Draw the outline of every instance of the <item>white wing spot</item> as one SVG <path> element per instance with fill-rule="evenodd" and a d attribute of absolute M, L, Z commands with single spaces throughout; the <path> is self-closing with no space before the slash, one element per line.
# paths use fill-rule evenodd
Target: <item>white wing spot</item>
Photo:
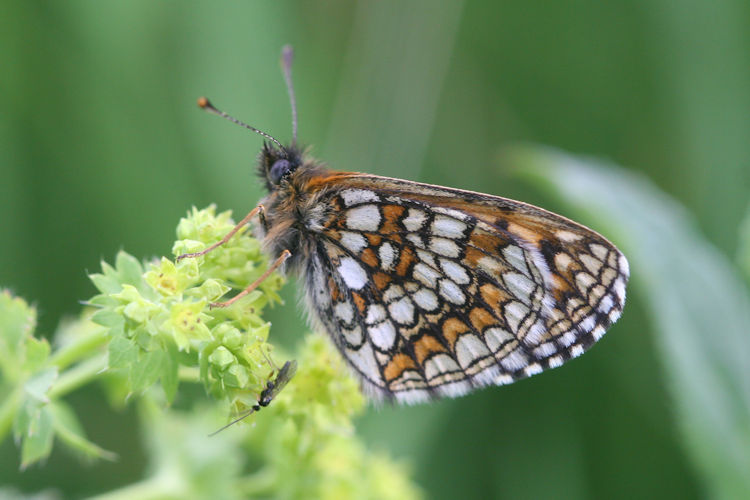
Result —
<path fill-rule="evenodd" d="M 555 234 L 559 240 L 569 243 L 577 241 L 583 237 L 581 235 L 570 231 L 562 230 L 558 230 Z"/>
<path fill-rule="evenodd" d="M 537 374 L 542 372 L 543 370 L 540 364 L 536 363 L 534 363 L 529 365 L 524 369 L 524 373 L 528 376 L 536 375 Z"/>
<path fill-rule="evenodd" d="M 613 301 L 611 296 L 609 295 L 605 295 L 607 296 L 603 297 L 597 309 L 600 312 L 606 314 L 609 312 L 613 305 Z"/>
<path fill-rule="evenodd" d="M 440 260 L 440 265 L 444 273 L 455 282 L 459 284 L 468 284 L 470 280 L 469 276 L 464 267 L 454 261 L 442 258 Z"/>
<path fill-rule="evenodd" d="M 349 229 L 361 231 L 377 231 L 381 221 L 381 217 L 376 205 L 368 204 L 349 209 L 346 213 L 346 224 Z"/>
<path fill-rule="evenodd" d="M 369 325 L 381 322 L 386 318 L 386 314 L 385 310 L 383 306 L 379 304 L 373 304 L 368 307 L 367 311 L 367 315 L 365 321 Z"/>
<path fill-rule="evenodd" d="M 369 327 L 368 332 L 369 336 L 374 344 L 380 349 L 384 351 L 387 351 L 391 349 L 394 343 L 396 336 L 396 332 L 393 323 L 389 320 L 381 322 L 379 325 Z"/>
<path fill-rule="evenodd" d="M 465 296 L 458 285 L 452 281 L 447 279 L 441 279 L 439 285 L 440 295 L 444 297 L 448 301 L 455 304 L 459 305 L 464 304 L 465 300 Z"/>
<path fill-rule="evenodd" d="M 402 223 L 407 230 L 411 232 L 416 232 L 421 229 L 423 224 L 426 219 L 426 215 L 423 211 L 412 208 L 409 208 L 407 218 L 402 219 Z"/>
<path fill-rule="evenodd" d="M 494 382 L 497 385 L 505 385 L 510 384 L 514 382 L 514 380 L 512 376 L 508 374 L 502 374 L 498 375 Z"/>
<path fill-rule="evenodd" d="M 429 380 L 446 373 L 453 372 L 461 370 L 458 364 L 447 354 L 442 353 L 434 356 L 425 361 L 424 366 L 425 378 Z"/>
<path fill-rule="evenodd" d="M 456 357 L 461 367 L 465 369 L 478 359 L 485 358 L 491 354 L 486 347 L 476 335 L 470 334 L 465 334 L 460 336 L 455 345 Z"/>
<path fill-rule="evenodd" d="M 411 301 L 408 297 L 402 297 L 401 299 L 390 304 L 388 308 L 392 318 L 397 322 L 403 324 L 409 324 L 413 322 L 414 312 L 414 307 Z"/>
<path fill-rule="evenodd" d="M 625 297 L 625 284 L 623 279 L 618 278 L 613 285 L 613 289 L 620 303 L 620 304 L 624 303 Z"/>
<path fill-rule="evenodd" d="M 339 273 L 348 287 L 354 290 L 358 290 L 364 287 L 367 282 L 367 275 L 365 271 L 357 262 L 357 261 L 350 257 L 345 257 L 341 259 L 338 269 Z"/>
<path fill-rule="evenodd" d="M 554 258 L 555 265 L 559 271 L 566 271 L 569 266 L 573 261 L 573 260 L 568 254 L 564 253 L 557 253 Z"/>
<path fill-rule="evenodd" d="M 436 279 L 440 276 L 435 270 L 423 263 L 419 261 L 414 267 L 413 272 L 413 276 L 419 281 L 429 287 L 434 288 L 436 285 Z"/>
<path fill-rule="evenodd" d="M 458 210 L 448 208 L 439 206 L 435 206 L 432 208 L 433 212 L 443 214 L 455 219 L 462 221 L 467 221 L 471 218 L 469 216 Z"/>
<path fill-rule="evenodd" d="M 395 284 L 391 284 L 385 291 L 383 295 L 383 300 L 386 302 L 390 302 L 393 300 L 403 296 L 405 292 L 401 286 Z"/>
<path fill-rule="evenodd" d="M 624 255 L 620 255 L 618 260 L 620 269 L 623 275 L 627 277 L 628 275 L 629 277 L 629 264 L 625 256 Z"/>
<path fill-rule="evenodd" d="M 434 259 L 434 255 L 430 252 L 421 249 L 417 249 L 417 257 L 422 261 L 433 268 L 437 268 L 437 265 Z"/>
<path fill-rule="evenodd" d="M 382 380 L 380 372 L 374 356 L 373 349 L 369 343 L 365 343 L 360 349 L 353 349 L 345 348 L 346 352 L 346 356 L 356 368 L 356 370 L 360 372 L 369 380 L 378 385 L 382 385 Z"/>
<path fill-rule="evenodd" d="M 606 258 L 609 251 L 605 246 L 598 244 L 594 243 L 589 245 L 589 247 L 593 254 L 601 260 L 604 261 Z"/>
<path fill-rule="evenodd" d="M 349 344 L 353 345 L 357 345 L 361 344 L 363 340 L 362 332 L 361 327 L 357 326 L 352 329 L 342 328 L 341 333 L 344 338 Z"/>
<path fill-rule="evenodd" d="M 566 347 L 570 346 L 571 345 L 576 341 L 577 337 L 575 333 L 571 331 L 568 331 L 560 337 L 560 342 Z"/>
<path fill-rule="evenodd" d="M 335 305 L 334 310 L 335 315 L 346 324 L 350 324 L 354 316 L 353 308 L 350 302 L 340 302 Z"/>
<path fill-rule="evenodd" d="M 570 353 L 572 357 L 577 357 L 584 352 L 584 349 L 582 345 L 578 344 L 576 344 L 570 348 Z"/>
<path fill-rule="evenodd" d="M 390 270 L 394 262 L 396 252 L 393 246 L 388 242 L 384 242 L 380 247 L 378 251 L 379 256 L 381 264 L 381 266 L 385 271 Z"/>
<path fill-rule="evenodd" d="M 598 341 L 606 332 L 606 330 L 600 325 L 598 325 L 591 333 L 595 340 Z"/>
<path fill-rule="evenodd" d="M 438 300 L 435 294 L 431 290 L 424 288 L 422 288 L 413 295 L 414 302 L 422 309 L 428 311 L 432 311 L 438 307 Z"/>
<path fill-rule="evenodd" d="M 503 253 L 507 261 L 514 267 L 518 270 L 525 274 L 529 272 L 526 264 L 525 255 L 523 250 L 520 246 L 514 245 L 509 245 L 503 249 Z"/>
<path fill-rule="evenodd" d="M 442 255 L 448 257 L 456 258 L 460 255 L 460 250 L 456 243 L 449 239 L 438 237 L 432 237 L 430 240 L 430 249 L 437 254 Z"/>
<path fill-rule="evenodd" d="M 587 316 L 584 320 L 579 323 L 579 325 L 584 332 L 589 332 L 595 328 L 596 324 L 596 319 L 592 313 L 591 315 Z"/>
<path fill-rule="evenodd" d="M 414 233 L 411 233 L 406 236 L 406 239 L 411 243 L 417 248 L 420 249 L 424 249 L 425 245 L 422 237 L 418 234 Z"/>
<path fill-rule="evenodd" d="M 591 255 L 589 254 L 580 254 L 579 258 L 586 268 L 593 274 L 597 274 L 603 265 L 603 263 Z"/>
<path fill-rule="evenodd" d="M 452 239 L 462 239 L 467 228 L 466 224 L 450 217 L 439 215 L 434 218 L 432 225 L 432 235 L 440 236 Z"/>
<path fill-rule="evenodd" d="M 506 304 L 504 308 L 506 321 L 513 332 L 517 332 L 519 328 L 520 322 L 529 312 L 529 308 L 520 302 L 514 301 Z"/>
<path fill-rule="evenodd" d="M 500 360 L 500 364 L 508 371 L 514 372 L 523 368 L 528 365 L 525 355 L 517 349 L 510 353 Z"/>
<path fill-rule="evenodd" d="M 545 358 L 550 356 L 556 352 L 557 350 L 556 346 L 551 342 L 547 342 L 540 345 L 533 350 L 533 354 L 538 358 Z"/>
<path fill-rule="evenodd" d="M 505 284 L 513 295 L 527 303 L 531 302 L 531 295 L 537 285 L 527 277 L 518 273 L 505 273 L 503 276 Z"/>
<path fill-rule="evenodd" d="M 561 366 L 563 363 L 563 359 L 561 356 L 557 355 L 549 358 L 548 363 L 550 368 L 555 368 Z"/>
<path fill-rule="evenodd" d="M 537 345 L 543 338 L 546 333 L 545 327 L 541 319 L 540 319 L 531 326 L 523 338 L 525 344 L 530 345 Z"/>
<path fill-rule="evenodd" d="M 346 189 L 341 192 L 341 196 L 343 199 L 346 206 L 349 206 L 366 202 L 377 202 L 381 199 L 373 192 L 368 190 L 356 189 Z"/>
<path fill-rule="evenodd" d="M 496 352 L 501 348 L 501 346 L 509 341 L 514 339 L 514 336 L 509 332 L 501 328 L 495 327 L 486 329 L 484 333 L 485 342 L 491 351 Z"/>
<path fill-rule="evenodd" d="M 340 241 L 343 246 L 352 252 L 358 253 L 367 246 L 367 242 L 362 234 L 345 231 L 341 233 L 341 237 Z"/>
<path fill-rule="evenodd" d="M 587 273 L 583 272 L 577 273 L 575 278 L 576 284 L 580 290 L 586 291 L 591 286 L 596 283 L 596 279 L 591 275 Z"/>

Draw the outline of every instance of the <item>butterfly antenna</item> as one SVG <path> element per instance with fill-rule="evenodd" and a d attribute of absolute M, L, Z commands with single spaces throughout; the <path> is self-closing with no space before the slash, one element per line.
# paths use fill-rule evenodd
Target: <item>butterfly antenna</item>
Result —
<path fill-rule="evenodd" d="M 285 45 L 282 49 L 282 65 L 283 73 L 289 96 L 292 114 L 293 143 L 296 143 L 297 139 L 297 130 L 298 126 L 296 100 L 293 86 L 292 73 L 293 49 L 291 45 Z"/>
<path fill-rule="evenodd" d="M 222 111 L 221 111 L 214 107 L 208 99 L 204 97 L 200 97 L 197 102 L 199 107 L 208 112 L 224 118 L 234 123 L 252 131 L 272 141 L 283 150 L 287 149 L 276 139 L 270 135 L 235 118 Z"/>

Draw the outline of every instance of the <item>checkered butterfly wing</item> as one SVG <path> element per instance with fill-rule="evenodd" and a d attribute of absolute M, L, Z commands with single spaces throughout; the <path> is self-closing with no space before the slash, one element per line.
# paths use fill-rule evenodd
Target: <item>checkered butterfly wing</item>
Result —
<path fill-rule="evenodd" d="M 459 396 L 479 386 L 505 384 L 561 364 L 589 348 L 622 313 L 629 267 L 623 255 L 602 236 L 565 218 L 526 204 L 483 194 L 361 174 L 343 174 L 331 180 L 325 218 L 307 269 L 308 299 L 317 316 L 372 397 L 414 403 L 442 396 Z"/>

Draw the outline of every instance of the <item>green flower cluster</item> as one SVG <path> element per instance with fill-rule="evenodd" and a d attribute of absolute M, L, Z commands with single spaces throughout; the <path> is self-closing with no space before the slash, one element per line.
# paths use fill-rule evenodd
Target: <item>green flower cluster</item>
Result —
<path fill-rule="evenodd" d="M 230 402 L 230 413 L 241 413 L 252 407 L 270 379 L 276 376 L 268 342 L 269 326 L 260 315 L 267 304 L 280 301 L 277 292 L 283 279 L 272 274 L 257 290 L 225 309 L 208 307 L 231 290 L 242 290 L 265 271 L 267 264 L 257 241 L 242 231 L 225 244 L 202 257 L 175 262 L 166 258 L 145 264 L 120 251 L 113 266 L 103 263 L 101 273 L 90 276 L 100 293 L 88 302 L 92 307 L 79 320 L 63 325 L 56 334 L 55 349 L 33 335 L 36 312 L 21 300 L 0 292 L 0 439 L 13 427 L 15 437 L 21 442 L 23 466 L 45 459 L 51 451 L 54 437 L 88 457 L 113 459 L 114 455 L 87 441 L 73 410 L 62 401 L 63 396 L 89 382 L 102 381 L 114 406 L 129 397 L 137 403 L 145 441 L 149 475 L 143 480 L 99 496 L 106 499 L 153 498 L 352 498 L 405 499 L 420 498 L 420 492 L 410 481 L 404 467 L 369 451 L 355 436 L 353 419 L 363 411 L 366 402 L 335 348 L 321 335 L 307 335 L 296 356 L 298 372 L 268 407 L 244 420 L 254 426 L 245 432 L 233 428 L 209 437 L 228 412 L 204 401 L 180 399 L 183 412 L 163 407 L 175 398 L 180 382 L 202 383 L 211 396 Z M 223 237 L 234 226 L 228 211 L 217 215 L 213 206 L 203 210 L 194 210 L 180 222 L 173 254 L 199 251 Z"/>
<path fill-rule="evenodd" d="M 204 256 L 185 259 L 177 263 L 165 258 L 149 264 L 147 272 L 135 258 L 123 252 L 118 253 L 114 267 L 103 262 L 102 273 L 90 277 L 101 293 L 89 302 L 99 309 L 92 317 L 93 321 L 108 328 L 111 338 L 109 346 L 109 369 L 124 373 L 128 393 L 141 393 L 159 380 L 168 401 L 172 401 L 177 391 L 179 378 L 190 378 L 190 368 L 198 369 L 197 376 L 215 398 L 227 398 L 235 411 L 240 412 L 252 406 L 272 374 L 271 347 L 267 342 L 269 326 L 259 315 L 270 301 L 280 301 L 276 292 L 284 282 L 279 275 L 272 275 L 256 290 L 231 307 L 209 309 L 209 303 L 217 301 L 232 288 L 243 289 L 263 273 L 268 264 L 257 241 L 242 230 L 225 244 Z M 230 231 L 234 225 L 229 212 L 216 215 L 214 206 L 201 210 L 193 209 L 188 217 L 181 220 L 177 230 L 178 240 L 173 247 L 174 254 L 200 251 Z"/>

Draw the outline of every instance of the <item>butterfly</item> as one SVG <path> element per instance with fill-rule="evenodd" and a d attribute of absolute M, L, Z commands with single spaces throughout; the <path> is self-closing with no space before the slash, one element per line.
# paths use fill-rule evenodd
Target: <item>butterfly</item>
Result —
<path fill-rule="evenodd" d="M 249 410 L 219 429 L 210 434 L 209 437 L 213 436 L 247 417 L 253 413 L 259 411 L 263 408 L 268 406 L 295 375 L 297 368 L 297 362 L 294 360 L 286 361 L 275 377 L 267 381 L 265 387 L 261 392 L 256 403 Z"/>
<path fill-rule="evenodd" d="M 597 233 L 566 218 L 528 204 L 486 194 L 361 173 L 335 172 L 310 156 L 297 144 L 297 113 L 291 75 L 292 50 L 287 45 L 282 52 L 282 65 L 292 108 L 293 139 L 289 146 L 217 109 L 205 98 L 198 99 L 200 107 L 262 135 L 265 139 L 258 161 L 258 172 L 269 193 L 225 238 L 201 252 L 182 255 L 177 259 L 202 255 L 222 244 L 257 216 L 256 233 L 273 262 L 267 272 L 233 299 L 212 306 L 225 308 L 252 290 L 276 268 L 299 275 L 304 285 L 304 294 L 314 328 L 326 331 L 370 398 L 415 404 L 441 397 L 457 397 L 483 386 L 507 384 L 557 366 L 585 352 L 622 314 L 629 271 L 627 259 L 613 244 Z"/>

